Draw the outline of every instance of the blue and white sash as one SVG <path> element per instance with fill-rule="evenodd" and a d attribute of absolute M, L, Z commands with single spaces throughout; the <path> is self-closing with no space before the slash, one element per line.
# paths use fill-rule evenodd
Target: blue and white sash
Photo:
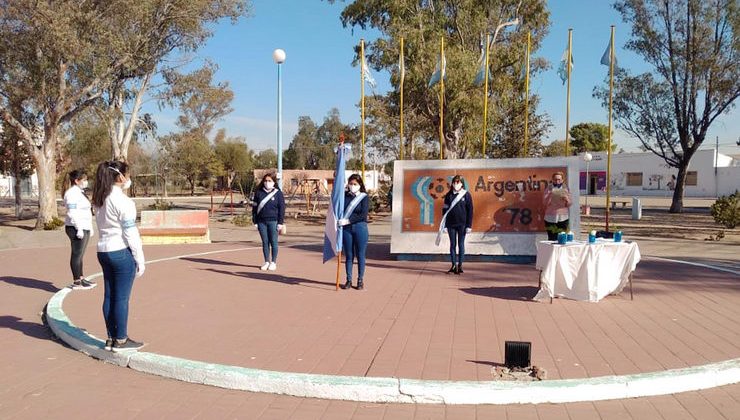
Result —
<path fill-rule="evenodd" d="M 273 191 L 269 193 L 266 197 L 262 199 L 257 208 L 256 213 L 257 214 L 259 214 L 266 204 L 276 195 L 279 190 L 278 189 L 274 189 Z"/>
<path fill-rule="evenodd" d="M 363 192 L 359 192 L 357 196 L 355 196 L 345 210 L 342 218 L 345 219 L 349 218 L 349 217 L 362 200 L 363 199 L 367 196 L 367 194 Z"/>
<path fill-rule="evenodd" d="M 461 189 L 457 194 L 457 195 L 446 212 L 444 214 L 440 223 L 440 226 L 435 241 L 435 245 L 437 246 L 440 244 L 442 235 L 444 230 L 446 226 L 446 219 L 450 211 L 464 198 L 467 193 L 466 189 Z"/>

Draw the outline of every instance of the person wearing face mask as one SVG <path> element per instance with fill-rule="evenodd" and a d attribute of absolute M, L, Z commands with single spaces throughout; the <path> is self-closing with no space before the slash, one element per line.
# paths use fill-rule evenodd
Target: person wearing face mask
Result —
<path fill-rule="evenodd" d="M 568 189 L 564 184 L 564 174 L 561 172 L 555 172 L 552 176 L 552 180 L 551 184 L 545 191 L 544 196 L 545 214 L 544 218 L 546 231 L 548 236 L 548 240 L 553 241 L 557 240 L 558 233 L 569 231 L 569 208 L 572 203 L 571 195 Z"/>
<path fill-rule="evenodd" d="M 256 189 L 252 201 L 252 219 L 259 232 L 262 244 L 264 263 L 259 269 L 263 271 L 268 270 L 272 271 L 276 270 L 276 264 L 278 253 L 278 232 L 284 232 L 285 199 L 282 192 L 275 184 L 275 178 L 270 174 L 265 174 Z"/>
<path fill-rule="evenodd" d="M 71 187 L 64 193 L 64 203 L 66 208 L 65 225 L 65 232 L 70 239 L 71 249 L 70 265 L 73 278 L 72 289 L 90 289 L 98 285 L 93 281 L 86 279 L 83 274 L 83 259 L 88 242 L 93 233 L 91 204 L 84 192 L 88 185 L 87 175 L 83 169 L 70 171 L 69 176 Z"/>
<path fill-rule="evenodd" d="M 471 194 L 463 188 L 462 178 L 457 175 L 453 177 L 450 189 L 444 197 L 443 211 L 443 215 L 436 243 L 439 245 L 440 239 L 442 233 L 447 233 L 450 241 L 450 253 L 451 267 L 447 273 L 459 274 L 463 274 L 463 264 L 465 252 L 464 242 L 467 234 L 472 232 L 473 212 L 473 202 Z"/>
<path fill-rule="evenodd" d="M 130 296 L 135 278 L 143 276 L 145 269 L 145 259 L 139 233 L 135 223 L 136 219 L 136 205 L 124 192 L 131 184 L 127 164 L 119 161 L 107 161 L 98 164 L 93 191 L 93 202 L 99 234 L 97 246 L 97 256 L 103 270 L 104 288 L 103 312 L 108 338 L 105 344 L 105 349 L 117 352 L 140 349 L 145 344 L 131 339 L 128 334 L 128 316 Z"/>
<path fill-rule="evenodd" d="M 341 286 L 342 290 L 352 288 L 352 265 L 356 256 L 358 269 L 357 282 L 357 290 L 363 290 L 366 260 L 367 243 L 369 238 L 367 220 L 369 209 L 369 199 L 361 176 L 353 173 L 348 179 L 347 190 L 345 194 L 343 217 L 336 222 L 338 226 L 343 227 L 342 240 L 342 250 L 345 255 L 346 283 Z"/>

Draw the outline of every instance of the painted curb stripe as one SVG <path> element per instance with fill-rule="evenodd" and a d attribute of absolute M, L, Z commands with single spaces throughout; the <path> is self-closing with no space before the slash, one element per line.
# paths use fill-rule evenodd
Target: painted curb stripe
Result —
<path fill-rule="evenodd" d="M 576 379 L 565 379 L 536 382 L 496 381 L 439 381 L 411 379 L 328 375 L 272 371 L 203 362 L 146 352 L 115 353 L 104 350 L 104 342 L 74 325 L 62 309 L 64 299 L 73 289 L 65 288 L 54 294 L 47 304 L 47 320 L 52 331 L 63 341 L 72 347 L 97 359 L 143 372 L 178 380 L 230 389 L 326 399 L 382 403 L 479 404 L 523 404 L 580 402 L 664 395 L 706 389 L 740 382 L 740 358 L 695 367 L 629 375 Z M 190 254 L 153 260 L 148 264 L 211 254 L 257 249 L 257 246 Z M 652 257 L 657 259 L 717 269 L 721 271 L 732 271 L 702 264 Z M 102 277 L 102 273 L 96 273 L 88 278 Z"/>

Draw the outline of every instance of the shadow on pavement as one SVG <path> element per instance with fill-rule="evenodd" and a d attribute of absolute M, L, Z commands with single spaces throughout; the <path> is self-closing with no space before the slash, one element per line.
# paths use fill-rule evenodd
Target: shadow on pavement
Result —
<path fill-rule="evenodd" d="M 221 265 L 225 265 L 246 267 L 253 268 L 259 268 L 259 266 L 253 265 L 242 264 L 228 261 L 219 260 L 207 258 L 186 257 L 181 259 L 183 260 L 200 263 L 206 264 Z"/>
<path fill-rule="evenodd" d="M 392 261 L 397 261 L 390 255 L 390 242 L 386 243 L 368 243 L 366 257 L 369 260 Z M 292 248 L 308 251 L 310 252 L 323 253 L 323 243 L 319 244 L 299 244 L 291 245 Z"/>
<path fill-rule="evenodd" d="M 476 364 L 485 365 L 493 367 L 503 367 L 507 366 L 504 363 L 487 361 L 477 360 L 465 360 L 468 362 L 474 363 Z"/>
<path fill-rule="evenodd" d="M 52 283 L 44 281 L 34 279 L 18 277 L 10 276 L 4 276 L 0 277 L 0 281 L 11 284 L 24 287 L 37 289 L 47 291 L 53 293 L 57 293 L 60 289 L 53 285 Z"/>
<path fill-rule="evenodd" d="M 47 327 L 40 323 L 30 322 L 24 321 L 17 317 L 13 316 L 0 316 L 0 328 L 6 328 L 15 330 L 21 332 L 26 335 L 32 337 L 45 340 L 51 339 L 51 332 Z"/>
<path fill-rule="evenodd" d="M 320 289 L 325 290 L 334 289 L 336 285 L 332 282 L 323 282 L 302 278 L 290 277 L 278 274 L 273 274 L 266 272 L 234 272 L 210 268 L 203 269 L 201 270 L 210 271 L 216 273 L 257 280 L 266 281 L 290 285 L 295 285 Z M 324 286 L 322 287 L 312 286 L 311 284 Z"/>
<path fill-rule="evenodd" d="M 540 288 L 533 286 L 504 286 L 502 287 L 480 287 L 462 288 L 461 291 L 471 294 L 481 296 L 507 300 L 526 301 L 532 301 L 532 298 L 536 295 Z"/>

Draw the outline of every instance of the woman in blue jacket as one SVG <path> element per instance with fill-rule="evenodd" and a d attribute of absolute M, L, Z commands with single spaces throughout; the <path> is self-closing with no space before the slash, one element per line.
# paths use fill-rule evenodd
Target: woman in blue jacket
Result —
<path fill-rule="evenodd" d="M 284 231 L 285 200 L 282 192 L 275 184 L 275 178 L 270 174 L 265 174 L 256 189 L 252 201 L 252 219 L 261 237 L 264 260 L 264 264 L 259 269 L 263 271 L 268 270 L 272 271 L 276 270 L 276 263 L 278 252 L 278 231 Z"/>
<path fill-rule="evenodd" d="M 445 196 L 443 210 L 444 214 L 443 219 L 443 230 L 448 233 L 450 242 L 450 257 L 452 266 L 447 273 L 461 274 L 464 272 L 462 266 L 465 252 L 464 243 L 466 234 L 472 232 L 473 210 L 473 203 L 471 194 L 465 190 L 460 175 L 455 175 L 452 180 L 451 188 Z"/>
<path fill-rule="evenodd" d="M 352 287 L 352 267 L 354 258 L 356 255 L 358 266 L 357 290 L 361 290 L 365 287 L 363 282 L 365 271 L 366 254 L 368 239 L 368 232 L 367 219 L 369 208 L 369 199 L 362 179 L 358 174 L 354 174 L 349 177 L 344 200 L 344 210 L 343 217 L 336 223 L 343 227 L 342 242 L 345 255 L 346 283 L 340 287 L 345 290 Z"/>

